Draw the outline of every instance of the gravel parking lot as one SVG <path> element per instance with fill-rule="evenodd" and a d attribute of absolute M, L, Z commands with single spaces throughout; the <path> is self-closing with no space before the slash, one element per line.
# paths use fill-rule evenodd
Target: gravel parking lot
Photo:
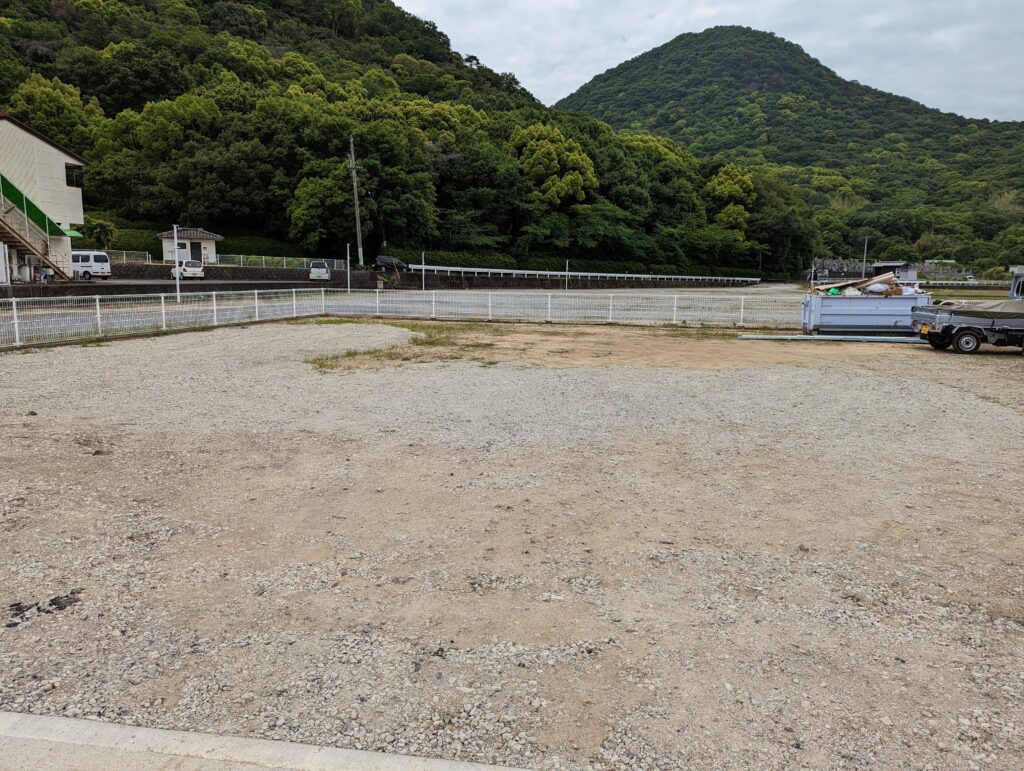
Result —
<path fill-rule="evenodd" d="M 540 768 L 1024 768 L 1024 454 L 1024 358 L 1005 351 L 961 358 L 924 347 L 761 343 L 657 328 L 446 325 L 278 324 L 0 355 L 0 709 Z"/>

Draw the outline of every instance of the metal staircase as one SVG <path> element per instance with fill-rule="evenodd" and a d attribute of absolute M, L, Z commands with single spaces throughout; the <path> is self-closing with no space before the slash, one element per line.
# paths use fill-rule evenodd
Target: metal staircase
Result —
<path fill-rule="evenodd" d="M 64 230 L 49 218 L 5 177 L 0 174 L 0 239 L 20 252 L 29 254 L 39 258 L 54 271 L 58 278 L 68 281 L 71 263 L 70 248 L 62 243 L 66 237 Z"/>

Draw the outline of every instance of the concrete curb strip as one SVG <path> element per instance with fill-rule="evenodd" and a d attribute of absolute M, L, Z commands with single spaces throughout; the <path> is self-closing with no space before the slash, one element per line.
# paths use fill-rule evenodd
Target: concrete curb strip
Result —
<path fill-rule="evenodd" d="M 350 771 L 482 771 L 498 767 L 471 763 L 429 759 L 266 740 L 218 736 L 198 733 L 133 727 L 95 721 L 0 712 L 0 736 L 5 743 L 20 740 L 105 749 L 115 753 L 144 753 L 152 755 L 247 764 L 257 767 L 309 771 L 345 770 Z"/>

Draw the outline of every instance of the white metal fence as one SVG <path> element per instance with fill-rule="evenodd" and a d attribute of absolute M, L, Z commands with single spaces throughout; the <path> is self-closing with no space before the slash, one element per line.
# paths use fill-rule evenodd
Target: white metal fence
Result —
<path fill-rule="evenodd" d="M 492 268 L 468 268 L 411 263 L 408 267 L 411 272 L 450 276 L 476 276 L 568 280 L 611 281 L 626 281 L 656 284 L 669 282 L 705 286 L 741 287 L 759 284 L 761 280 L 757 278 L 737 277 L 670 275 L 531 270 Z M 218 254 L 214 265 L 227 267 L 308 269 L 313 261 L 326 262 L 332 271 L 346 271 L 346 259 L 303 258 L 257 255 Z M 154 259 L 149 252 L 107 251 L 113 263 L 160 263 L 161 258 Z"/>
<path fill-rule="evenodd" d="M 413 264 L 408 265 L 412 272 L 451 276 L 455 275 L 472 276 L 527 278 L 561 280 L 616 281 L 625 281 L 656 284 L 669 282 L 708 286 L 750 286 L 762 283 L 760 278 L 678 275 L 642 274 L 531 270 L 491 268 L 469 268 Z"/>
<path fill-rule="evenodd" d="M 0 349 L 37 344 L 85 341 L 108 337 L 212 327 L 223 325 L 327 315 L 347 317 L 422 318 L 453 320 L 650 324 L 728 327 L 799 328 L 801 315 L 801 296 L 726 296 L 707 294 L 657 294 L 533 292 L 497 291 L 492 292 L 367 290 L 350 292 L 334 289 L 307 289 L 198 293 L 156 295 L 120 295 L 0 300 Z"/>

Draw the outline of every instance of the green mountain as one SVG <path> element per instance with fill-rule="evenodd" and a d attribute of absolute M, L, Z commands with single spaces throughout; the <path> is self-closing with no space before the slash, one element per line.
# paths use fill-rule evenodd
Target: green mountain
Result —
<path fill-rule="evenodd" d="M 175 221 L 250 236 L 268 236 L 309 253 L 337 257 L 355 237 L 348 140 L 355 138 L 368 251 L 425 249 L 454 263 L 561 268 L 567 256 L 580 267 L 671 272 L 756 270 L 761 260 L 769 273 L 789 274 L 805 266 L 817 247 L 817 233 L 809 210 L 796 189 L 777 177 L 723 161 L 704 164 L 675 142 L 634 132 L 620 133 L 598 120 L 544 108 L 509 74 L 494 73 L 474 57 L 459 55 L 436 27 L 383 0 L 0 0 L 0 106 L 84 155 L 86 204 L 94 216 L 120 226 L 114 248 L 146 247 L 151 233 Z M 102 221 L 91 230 L 106 241 L 110 231 Z"/>
<path fill-rule="evenodd" d="M 816 210 L 823 241 L 823 254 L 844 258 L 865 235 L 872 237 L 877 257 L 955 258 L 985 267 L 1024 260 L 1024 124 L 968 119 L 928 108 L 916 102 L 843 79 L 795 45 L 772 34 L 741 27 L 717 27 L 698 34 L 687 34 L 602 74 L 555 106 L 560 109 L 582 112 L 610 123 L 613 127 L 673 138 L 700 156 L 725 158 L 800 185 Z"/>

